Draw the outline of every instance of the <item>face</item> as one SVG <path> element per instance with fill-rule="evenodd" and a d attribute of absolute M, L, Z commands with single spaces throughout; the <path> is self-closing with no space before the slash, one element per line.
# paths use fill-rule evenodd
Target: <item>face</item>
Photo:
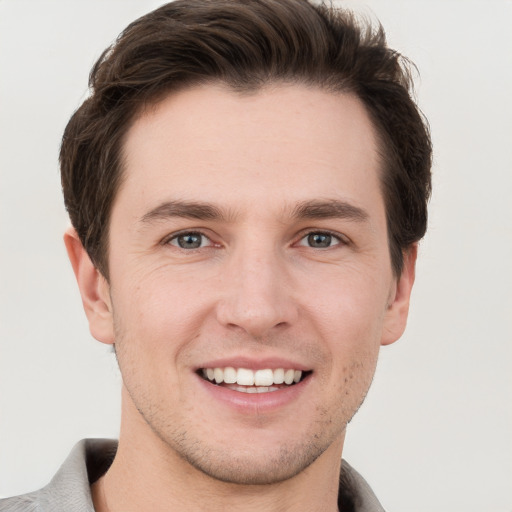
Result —
<path fill-rule="evenodd" d="M 241 483 L 270 483 L 292 477 L 321 457 L 339 459 L 345 428 L 364 398 L 372 378 L 380 345 L 396 340 L 404 328 L 415 258 L 406 259 L 404 274 L 397 280 L 392 273 L 374 130 L 364 108 L 355 97 L 298 86 L 279 86 L 243 96 L 223 87 L 210 85 L 173 94 L 142 114 L 129 130 L 124 146 L 125 178 L 112 208 L 109 257 L 110 281 L 103 292 L 104 314 L 88 313 L 92 332 L 101 342 L 114 342 L 125 388 L 124 419 L 141 439 L 157 436 L 170 458 L 175 457 L 220 480 Z"/>

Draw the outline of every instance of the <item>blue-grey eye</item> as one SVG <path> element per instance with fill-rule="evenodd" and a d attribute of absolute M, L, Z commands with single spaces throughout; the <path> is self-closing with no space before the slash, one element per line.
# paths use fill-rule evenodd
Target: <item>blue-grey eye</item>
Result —
<path fill-rule="evenodd" d="M 202 247 L 206 244 L 207 238 L 200 233 L 192 232 L 187 232 L 175 236 L 170 240 L 170 244 L 177 246 L 183 249 L 197 249 Z"/>
<path fill-rule="evenodd" d="M 312 232 L 307 235 L 300 241 L 300 245 L 309 247 L 322 249 L 331 247 L 340 243 L 340 239 L 334 235 L 327 232 Z"/>

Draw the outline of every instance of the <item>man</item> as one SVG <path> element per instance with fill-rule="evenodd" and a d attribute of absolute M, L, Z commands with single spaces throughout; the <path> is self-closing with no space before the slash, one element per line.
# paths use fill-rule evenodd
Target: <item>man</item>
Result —
<path fill-rule="evenodd" d="M 131 24 L 91 70 L 91 95 L 71 118 L 62 140 L 61 167 L 65 201 L 73 226 L 64 236 L 93 337 L 114 347 L 123 379 L 120 441 L 86 440 L 78 444 L 50 484 L 42 490 L 0 502 L 0 510 L 32 511 L 233 510 L 383 510 L 364 479 L 341 459 L 346 426 L 362 402 L 372 379 L 380 346 L 397 341 L 405 327 L 419 241 L 426 230 L 426 203 L 430 193 L 431 146 L 428 131 L 409 95 L 408 69 L 399 55 L 386 47 L 383 31 L 359 26 L 349 13 L 294 0 L 183 0 L 166 5 Z"/>

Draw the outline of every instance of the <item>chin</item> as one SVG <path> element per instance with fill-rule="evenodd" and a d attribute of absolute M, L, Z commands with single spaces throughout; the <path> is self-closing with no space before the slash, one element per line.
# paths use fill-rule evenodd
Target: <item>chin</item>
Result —
<path fill-rule="evenodd" d="M 228 484 L 245 485 L 265 485 L 276 484 L 291 479 L 307 468 L 332 447 L 337 453 L 341 435 L 325 426 L 323 433 L 317 430 L 316 435 L 305 431 L 293 441 L 270 431 L 260 436 L 256 433 L 246 436 L 245 443 L 241 436 L 234 434 L 223 439 L 210 439 L 206 436 L 192 436 L 190 432 L 174 432 L 169 436 L 161 436 L 168 449 L 183 462 L 208 477 Z"/>
<path fill-rule="evenodd" d="M 265 485 L 276 484 L 291 479 L 312 464 L 323 452 L 316 447 L 310 446 L 306 450 L 298 448 L 291 450 L 284 448 L 280 449 L 277 454 L 269 457 L 267 453 L 263 459 L 261 452 L 238 456 L 225 452 L 221 455 L 209 453 L 200 458 L 192 457 L 186 457 L 187 462 L 206 476 L 229 484 L 242 485 Z"/>

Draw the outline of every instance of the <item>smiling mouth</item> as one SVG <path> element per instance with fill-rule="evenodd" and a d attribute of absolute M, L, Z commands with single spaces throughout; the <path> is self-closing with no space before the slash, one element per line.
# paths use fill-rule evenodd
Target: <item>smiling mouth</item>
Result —
<path fill-rule="evenodd" d="M 276 368 L 278 369 L 264 369 L 254 370 L 243 368 L 224 367 L 224 368 L 217 367 L 215 368 L 202 368 L 198 372 L 205 380 L 213 384 L 227 388 L 236 391 L 247 393 L 265 393 L 277 391 L 286 388 L 290 387 L 304 380 L 312 372 L 292 369 Z"/>

